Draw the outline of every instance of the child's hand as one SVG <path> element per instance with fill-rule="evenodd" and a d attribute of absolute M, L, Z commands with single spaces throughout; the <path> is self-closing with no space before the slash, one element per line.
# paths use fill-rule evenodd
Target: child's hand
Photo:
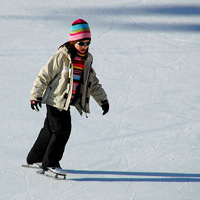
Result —
<path fill-rule="evenodd" d="M 109 110 L 109 105 L 108 101 L 103 101 L 102 103 L 104 104 L 101 106 L 103 111 L 103 115 L 105 115 Z"/>
<path fill-rule="evenodd" d="M 39 111 L 38 104 L 41 109 L 42 107 L 41 102 L 42 98 L 37 98 L 37 100 L 33 100 L 29 101 L 31 102 L 31 108 L 36 111 Z"/>

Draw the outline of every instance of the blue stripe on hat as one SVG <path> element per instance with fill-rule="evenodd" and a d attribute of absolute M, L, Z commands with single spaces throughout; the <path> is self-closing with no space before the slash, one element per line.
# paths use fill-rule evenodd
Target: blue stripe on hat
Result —
<path fill-rule="evenodd" d="M 74 31 L 78 29 L 89 28 L 89 25 L 87 24 L 79 24 L 71 26 L 70 31 L 70 32 Z"/>

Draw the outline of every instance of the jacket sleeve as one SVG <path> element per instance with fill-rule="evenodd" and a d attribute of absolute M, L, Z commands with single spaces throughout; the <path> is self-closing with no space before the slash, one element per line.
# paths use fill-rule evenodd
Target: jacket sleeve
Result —
<path fill-rule="evenodd" d="M 91 90 L 91 94 L 97 103 L 98 103 L 101 107 L 103 103 L 101 102 L 106 101 L 108 101 L 106 92 L 104 90 L 102 87 L 102 86 L 99 82 L 99 80 L 96 75 L 96 73 L 92 67 L 91 66 L 92 77 Z"/>
<path fill-rule="evenodd" d="M 45 66 L 43 66 L 38 75 L 33 85 L 33 87 L 31 91 L 31 100 L 34 100 L 39 97 L 42 97 L 49 84 L 59 72 L 61 70 L 62 64 L 63 54 L 61 53 L 56 53 L 55 55 L 51 57 Z"/>

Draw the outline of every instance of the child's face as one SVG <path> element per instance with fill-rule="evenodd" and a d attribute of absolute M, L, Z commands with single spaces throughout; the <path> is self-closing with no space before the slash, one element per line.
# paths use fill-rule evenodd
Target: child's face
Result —
<path fill-rule="evenodd" d="M 88 45 L 83 45 L 82 47 L 79 43 L 78 45 L 79 42 L 76 43 L 75 43 L 74 47 L 75 45 L 76 50 L 82 54 L 84 54 L 88 48 L 89 47 L 89 43 Z M 86 43 L 90 41 L 91 40 L 81 40 L 83 41 L 79 41 L 82 43 Z"/>

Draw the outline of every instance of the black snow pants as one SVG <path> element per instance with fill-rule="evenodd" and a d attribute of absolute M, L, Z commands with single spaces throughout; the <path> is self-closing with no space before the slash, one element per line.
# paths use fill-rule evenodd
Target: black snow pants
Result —
<path fill-rule="evenodd" d="M 42 168 L 45 169 L 48 167 L 60 167 L 59 161 L 61 160 L 64 152 L 65 146 L 69 138 L 71 131 L 71 119 L 70 110 L 66 111 L 65 110 L 61 111 L 60 112 L 57 108 L 47 105 L 46 104 L 47 110 L 47 115 L 44 123 L 44 127 L 41 130 L 36 141 L 35 142 L 27 157 L 27 162 L 28 164 L 32 164 L 38 162 L 42 162 Z"/>

